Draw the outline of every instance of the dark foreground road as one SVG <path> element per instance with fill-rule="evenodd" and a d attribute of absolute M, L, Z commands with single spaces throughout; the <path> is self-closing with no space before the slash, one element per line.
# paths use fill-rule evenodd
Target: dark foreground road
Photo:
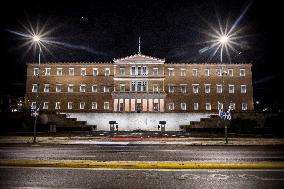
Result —
<path fill-rule="evenodd" d="M 248 188 L 250 189 L 275 188 L 284 189 L 284 170 L 129 170 L 111 169 L 65 168 L 31 168 L 27 167 L 23 168 L 13 167 L 14 168 L 0 167 L 0 188 L 75 188 L 143 188 L 179 188 L 183 189 L 188 188 L 198 188 L 202 189 L 207 188 L 217 189 L 224 188 Z"/>
<path fill-rule="evenodd" d="M 14 144 L 10 145 L 6 145 L 0 144 L 0 160 L 6 159 L 7 160 L 33 160 L 38 161 L 61 160 L 83 160 L 106 161 L 187 161 L 221 163 L 236 163 L 267 162 L 284 162 L 284 146 L 209 146 L 161 145 L 102 145 L 42 145 L 22 144 L 18 145 Z"/>
<path fill-rule="evenodd" d="M 30 167 L 26 165 L 20 168 L 17 163 L 13 166 L 3 163 L 0 167 L 0 188 L 109 188 L 203 188 L 254 188 L 258 189 L 267 188 L 284 188 L 284 169 L 264 169 L 225 169 L 221 168 L 215 169 L 208 169 L 208 167 L 203 169 L 161 169 L 157 165 L 155 169 L 137 169 L 113 169 L 115 166 L 108 169 L 92 168 L 80 168 L 57 166 L 48 167 L 40 165 L 39 167 Z M 107 162 L 115 161 L 119 164 L 124 161 L 133 162 L 156 162 L 160 163 L 169 162 L 192 163 L 196 162 L 203 165 L 212 163 L 219 164 L 232 164 L 237 165 L 245 164 L 249 165 L 256 164 L 272 164 L 279 163 L 283 165 L 284 159 L 284 146 L 197 146 L 175 145 L 69 145 L 47 144 L 0 144 L 0 162 L 10 161 L 21 162 L 19 161 L 42 162 L 62 161 L 65 162 L 86 161 Z"/>

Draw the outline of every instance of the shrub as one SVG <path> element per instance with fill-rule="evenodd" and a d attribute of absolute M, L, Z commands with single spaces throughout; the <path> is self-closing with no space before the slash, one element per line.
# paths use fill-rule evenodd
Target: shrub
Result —
<path fill-rule="evenodd" d="M 257 122 L 256 120 L 246 119 L 245 119 L 238 118 L 234 119 L 230 122 L 229 129 L 232 132 L 249 132 L 253 131 L 254 128 L 257 127 Z"/>

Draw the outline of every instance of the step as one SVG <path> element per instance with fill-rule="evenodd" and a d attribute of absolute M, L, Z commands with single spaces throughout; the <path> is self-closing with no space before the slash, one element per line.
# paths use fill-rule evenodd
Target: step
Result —
<path fill-rule="evenodd" d="M 77 118 L 67 118 L 64 120 L 69 121 L 77 121 Z"/>

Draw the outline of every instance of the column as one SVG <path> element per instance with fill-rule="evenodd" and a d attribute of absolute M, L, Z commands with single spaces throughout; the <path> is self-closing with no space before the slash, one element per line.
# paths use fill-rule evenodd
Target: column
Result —
<path fill-rule="evenodd" d="M 160 99 L 160 112 L 164 112 L 164 99 Z"/>
<path fill-rule="evenodd" d="M 153 111 L 153 99 L 148 99 L 149 104 L 149 108 L 148 111 L 151 112 Z"/>
<path fill-rule="evenodd" d="M 142 111 L 144 112 L 147 112 L 147 99 L 144 99 L 142 100 L 143 104 L 142 102 L 142 109 L 143 107 Z"/>
<path fill-rule="evenodd" d="M 125 99 L 125 112 L 129 112 L 129 99 Z"/>
<path fill-rule="evenodd" d="M 115 113 L 117 111 L 118 103 L 118 99 L 114 99 L 114 106 L 113 109 Z"/>
<path fill-rule="evenodd" d="M 135 110 L 135 99 L 131 99 L 131 111 L 134 112 Z"/>

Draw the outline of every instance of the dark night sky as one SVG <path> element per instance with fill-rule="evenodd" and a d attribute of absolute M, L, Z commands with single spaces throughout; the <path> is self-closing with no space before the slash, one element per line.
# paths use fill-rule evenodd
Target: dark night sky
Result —
<path fill-rule="evenodd" d="M 249 62 L 253 64 L 254 99 L 269 104 L 275 104 L 283 107 L 283 101 L 280 97 L 283 91 L 280 81 L 280 71 L 279 50 L 276 46 L 280 32 L 277 28 L 280 23 L 280 6 L 269 1 L 227 0 L 196 0 L 150 1 L 146 0 L 142 1 L 107 1 L 57 1 L 26 1 L 18 2 L 10 1 L 2 6 L 0 13 L 1 31 L 1 95 L 12 95 L 23 96 L 25 89 L 25 62 L 37 61 L 35 52 L 31 51 L 25 54 L 26 48 L 19 47 L 26 41 L 6 30 L 25 32 L 23 25 L 27 26 L 30 21 L 35 26 L 37 22 L 41 25 L 46 24 L 46 29 L 54 29 L 48 36 L 55 41 L 68 44 L 68 46 L 47 46 L 52 54 L 44 52 L 43 61 L 94 61 L 107 61 L 137 53 L 138 49 L 138 37 L 141 36 L 141 50 L 143 54 L 166 59 L 166 62 L 208 62 L 210 53 L 199 54 L 199 50 L 207 45 L 202 43 L 210 38 L 202 32 L 212 32 L 204 19 L 214 26 L 218 26 L 217 13 L 222 21 L 228 20 L 230 27 L 248 4 L 253 2 L 237 27 L 242 29 L 240 35 L 245 37 L 238 40 L 242 45 L 236 49 L 242 54 L 231 53 L 232 62 Z M 217 63 L 219 55 L 210 60 Z"/>

